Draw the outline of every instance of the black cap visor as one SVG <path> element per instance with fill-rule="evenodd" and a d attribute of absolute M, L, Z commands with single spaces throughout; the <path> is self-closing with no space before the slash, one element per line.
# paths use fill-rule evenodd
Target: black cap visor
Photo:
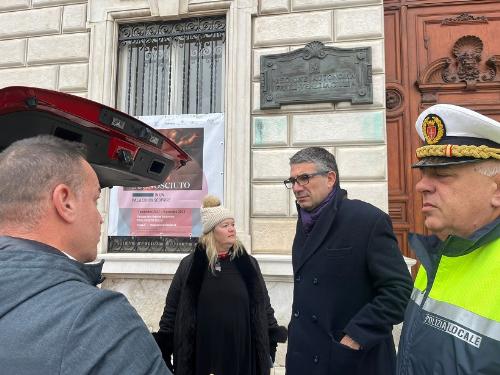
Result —
<path fill-rule="evenodd" d="M 427 157 L 423 158 L 416 163 L 411 166 L 413 168 L 439 167 L 443 167 L 452 165 L 456 165 L 465 164 L 487 160 L 488 159 L 481 159 L 469 157 L 440 157 L 435 156 L 431 157 Z"/>

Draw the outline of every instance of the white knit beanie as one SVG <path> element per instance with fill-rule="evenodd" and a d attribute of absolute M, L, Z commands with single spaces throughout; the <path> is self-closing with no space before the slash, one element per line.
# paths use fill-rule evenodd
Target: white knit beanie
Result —
<path fill-rule="evenodd" d="M 223 221 L 227 219 L 234 219 L 234 215 L 230 211 L 223 207 L 221 205 L 220 199 L 214 196 L 208 195 L 203 199 L 201 211 L 201 219 L 203 226 L 203 234 L 207 234 L 209 232 L 218 224 Z"/>

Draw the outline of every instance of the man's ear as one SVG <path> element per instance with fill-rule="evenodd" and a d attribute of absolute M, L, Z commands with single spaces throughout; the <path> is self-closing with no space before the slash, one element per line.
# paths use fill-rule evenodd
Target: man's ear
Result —
<path fill-rule="evenodd" d="M 75 196 L 71 189 L 67 185 L 63 184 L 58 184 L 55 188 L 52 195 L 52 199 L 55 209 L 59 215 L 61 219 L 69 223 L 75 222 L 76 215 Z"/>
<path fill-rule="evenodd" d="M 335 186 L 336 181 L 337 177 L 337 175 L 334 171 L 330 171 L 327 176 L 328 180 L 329 187 L 331 187 Z"/>
<path fill-rule="evenodd" d="M 496 174 L 496 175 L 492 177 L 492 178 L 496 185 L 496 190 L 493 195 L 491 201 L 492 206 L 496 208 L 500 208 L 500 174 Z"/>

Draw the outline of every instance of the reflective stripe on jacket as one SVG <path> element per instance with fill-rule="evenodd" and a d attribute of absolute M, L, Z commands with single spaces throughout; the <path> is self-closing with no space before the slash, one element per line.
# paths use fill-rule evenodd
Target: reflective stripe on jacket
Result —
<path fill-rule="evenodd" d="M 435 237 L 412 236 L 410 243 L 422 264 L 416 279 L 412 296 L 405 315 L 405 322 L 400 342 L 397 367 L 399 375 L 489 375 L 500 374 L 500 224 L 497 220 L 474 234 L 469 240 L 451 236 L 444 242 L 437 241 Z"/>

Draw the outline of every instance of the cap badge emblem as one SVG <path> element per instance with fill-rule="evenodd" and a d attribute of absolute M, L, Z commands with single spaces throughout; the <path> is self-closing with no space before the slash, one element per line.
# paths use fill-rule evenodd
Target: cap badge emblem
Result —
<path fill-rule="evenodd" d="M 425 118 L 422 124 L 422 130 L 424 138 L 426 143 L 432 145 L 438 143 L 442 139 L 445 134 L 445 129 L 444 124 L 441 118 L 434 114 L 428 114 Z"/>

